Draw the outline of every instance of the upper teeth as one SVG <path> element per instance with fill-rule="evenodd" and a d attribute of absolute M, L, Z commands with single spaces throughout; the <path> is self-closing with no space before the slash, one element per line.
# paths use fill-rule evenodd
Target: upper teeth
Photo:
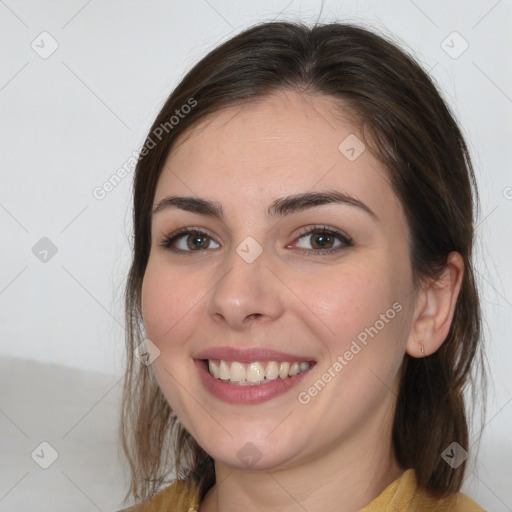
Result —
<path fill-rule="evenodd" d="M 275 380 L 279 377 L 283 379 L 296 375 L 310 368 L 310 362 L 282 362 L 270 361 L 265 363 L 253 362 L 246 365 L 235 361 L 230 363 L 223 360 L 209 360 L 208 363 L 210 373 L 214 378 L 248 385 L 253 384 L 258 384 Z"/>

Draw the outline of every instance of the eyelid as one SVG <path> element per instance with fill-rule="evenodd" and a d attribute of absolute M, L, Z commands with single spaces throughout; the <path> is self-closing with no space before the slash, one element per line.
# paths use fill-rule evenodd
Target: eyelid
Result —
<path fill-rule="evenodd" d="M 353 241 L 351 237 L 346 233 L 336 228 L 325 225 L 313 225 L 311 226 L 305 226 L 303 229 L 302 227 L 297 238 L 299 238 L 308 234 L 312 234 L 316 231 L 326 232 L 329 233 L 334 234 L 345 240 L 348 243 L 352 243 Z"/>

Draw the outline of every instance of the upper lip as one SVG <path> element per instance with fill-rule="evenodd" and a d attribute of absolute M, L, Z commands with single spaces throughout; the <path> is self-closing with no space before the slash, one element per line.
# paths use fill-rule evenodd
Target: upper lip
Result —
<path fill-rule="evenodd" d="M 269 348 L 245 348 L 223 347 L 214 347 L 203 350 L 193 357 L 201 360 L 212 359 L 217 360 L 234 361 L 242 363 L 248 363 L 260 361 L 293 362 L 308 362 L 315 361 L 311 358 L 273 350 Z"/>

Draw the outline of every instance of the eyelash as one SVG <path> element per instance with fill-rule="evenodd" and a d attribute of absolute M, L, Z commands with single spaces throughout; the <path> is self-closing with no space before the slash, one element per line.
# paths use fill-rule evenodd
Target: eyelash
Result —
<path fill-rule="evenodd" d="M 337 238 L 342 243 L 338 246 L 330 249 L 304 249 L 298 248 L 301 252 L 315 255 L 334 254 L 341 250 L 345 249 L 354 245 L 352 240 L 349 236 L 338 230 L 321 225 L 304 228 L 297 238 L 297 240 L 307 235 L 324 234 Z M 192 235 L 205 236 L 213 240 L 205 231 L 197 228 L 182 228 L 164 239 L 160 246 L 176 254 L 183 255 L 187 253 L 191 254 L 195 252 L 199 253 L 208 249 L 205 249 L 184 251 L 180 249 L 173 249 L 172 246 L 174 243 L 185 235 Z"/>

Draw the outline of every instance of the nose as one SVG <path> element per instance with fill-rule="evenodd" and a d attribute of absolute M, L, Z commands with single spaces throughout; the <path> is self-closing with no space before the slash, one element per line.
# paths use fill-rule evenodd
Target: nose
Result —
<path fill-rule="evenodd" d="M 255 322 L 267 323 L 280 317 L 284 310 L 284 288 L 282 282 L 273 275 L 277 269 L 270 271 L 268 258 L 265 257 L 265 250 L 253 263 L 248 263 L 234 250 L 224 268 L 226 269 L 222 278 L 218 280 L 211 293 L 208 308 L 208 312 L 215 322 L 223 323 L 235 330 L 243 330 Z"/>

